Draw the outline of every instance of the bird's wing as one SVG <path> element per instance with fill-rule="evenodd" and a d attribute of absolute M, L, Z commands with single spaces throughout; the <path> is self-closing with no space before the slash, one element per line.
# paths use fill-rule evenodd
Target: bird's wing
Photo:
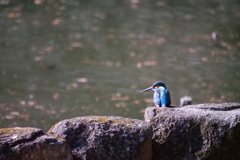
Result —
<path fill-rule="evenodd" d="M 166 94 L 167 96 L 166 100 L 168 105 L 172 104 L 171 103 L 171 98 L 170 93 L 166 88 Z"/>
<path fill-rule="evenodd" d="M 167 107 L 165 106 L 170 106 L 171 102 L 170 94 L 168 90 L 167 89 L 163 89 L 165 90 L 162 90 L 161 95 L 161 102 L 162 106 Z"/>
<path fill-rule="evenodd" d="M 161 105 L 164 107 L 168 106 L 167 105 L 167 101 L 168 97 L 167 99 L 167 93 L 166 95 L 165 88 L 161 93 Z"/>

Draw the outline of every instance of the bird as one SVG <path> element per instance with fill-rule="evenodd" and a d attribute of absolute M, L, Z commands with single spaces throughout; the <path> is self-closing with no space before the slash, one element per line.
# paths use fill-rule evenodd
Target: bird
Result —
<path fill-rule="evenodd" d="M 158 81 L 154 83 L 153 82 L 152 86 L 145 89 L 141 91 L 141 93 L 151 90 L 155 91 L 154 92 L 153 98 L 155 106 L 160 107 L 170 107 L 171 103 L 171 100 L 170 93 L 167 89 L 166 85 L 162 82 L 160 81 Z"/>

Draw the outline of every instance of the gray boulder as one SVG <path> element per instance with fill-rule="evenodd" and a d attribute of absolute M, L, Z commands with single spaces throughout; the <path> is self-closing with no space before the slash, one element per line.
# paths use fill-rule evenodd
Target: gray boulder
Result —
<path fill-rule="evenodd" d="M 153 160 L 227 160 L 225 159 L 232 160 L 240 159 L 240 103 L 224 103 L 220 104 L 207 104 L 191 105 L 183 107 L 173 108 L 162 108 L 150 107 L 145 110 L 145 120 L 151 123 L 153 130 Z"/>
<path fill-rule="evenodd" d="M 136 120 L 127 118 L 108 116 L 90 116 L 88 117 L 80 117 L 64 120 L 58 123 L 49 130 L 47 134 L 51 134 L 55 137 L 65 139 L 68 143 L 72 151 L 73 156 L 75 160 L 151 160 L 152 156 L 152 129 L 149 123 L 140 120 Z"/>
<path fill-rule="evenodd" d="M 8 128 L 0 129 L 0 160 L 70 160 L 74 159 L 72 158 L 70 150 L 67 143 L 64 141 L 45 134 L 43 132 L 41 129 L 35 128 L 26 127 L 24 128 L 17 127 L 13 128 Z"/>

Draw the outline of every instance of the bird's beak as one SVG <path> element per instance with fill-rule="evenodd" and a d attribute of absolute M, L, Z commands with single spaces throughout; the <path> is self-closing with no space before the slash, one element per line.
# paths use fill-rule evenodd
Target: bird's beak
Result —
<path fill-rule="evenodd" d="M 141 93 L 151 90 L 152 90 L 152 87 L 148 87 L 150 88 L 147 88 L 141 91 Z"/>

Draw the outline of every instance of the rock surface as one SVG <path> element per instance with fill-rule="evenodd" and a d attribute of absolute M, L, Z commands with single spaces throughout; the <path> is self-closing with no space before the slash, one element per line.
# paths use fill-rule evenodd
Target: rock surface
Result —
<path fill-rule="evenodd" d="M 87 117 L 79 117 L 71 119 L 64 120 L 58 123 L 47 132 L 59 138 L 65 139 L 68 143 L 72 151 L 73 156 L 75 160 L 151 160 L 152 156 L 152 129 L 149 123 L 140 120 L 136 120 L 127 118 L 108 116 L 104 116 L 100 117 L 96 116 L 91 116 Z"/>
<path fill-rule="evenodd" d="M 17 127 L 13 128 L 10 128 L 0 129 L 0 160 L 70 160 L 74 159 L 72 158 L 70 150 L 67 143 L 64 141 L 45 134 L 43 132 L 41 129 L 35 128 L 26 127 L 24 128 Z"/>
<path fill-rule="evenodd" d="M 192 105 L 176 108 L 162 108 L 150 107 L 145 110 L 145 120 L 151 123 L 153 130 L 153 160 L 218 160 L 234 160 L 239 159 L 240 155 L 240 103 L 224 103 L 220 104 L 208 104 Z"/>

